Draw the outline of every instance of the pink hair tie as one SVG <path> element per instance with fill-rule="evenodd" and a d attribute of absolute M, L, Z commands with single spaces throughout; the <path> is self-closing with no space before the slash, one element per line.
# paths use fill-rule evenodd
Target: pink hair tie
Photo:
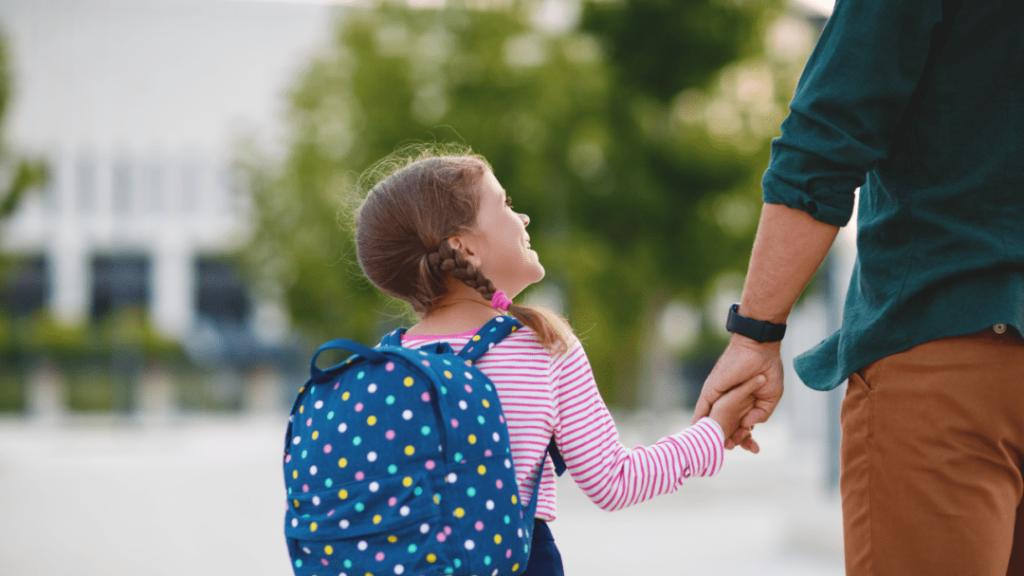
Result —
<path fill-rule="evenodd" d="M 497 290 L 492 297 L 491 307 L 505 314 L 508 308 L 508 307 L 512 305 L 512 300 L 506 297 L 504 291 L 500 290 Z"/>

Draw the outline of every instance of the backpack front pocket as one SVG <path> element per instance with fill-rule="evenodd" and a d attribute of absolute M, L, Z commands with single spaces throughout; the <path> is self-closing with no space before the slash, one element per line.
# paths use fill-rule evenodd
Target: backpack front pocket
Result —
<path fill-rule="evenodd" d="M 428 475 L 420 474 L 416 476 L 397 474 L 393 476 L 375 478 L 326 487 L 315 492 L 311 491 L 289 494 L 289 508 L 285 518 L 285 533 L 287 537 L 308 540 L 333 540 L 375 535 L 406 526 L 440 514 L 440 507 Z"/>
<path fill-rule="evenodd" d="M 419 520 L 400 527 L 365 535 L 335 540 L 316 540 L 288 538 L 288 547 L 296 576 L 330 575 L 361 576 L 369 575 L 386 576 L 407 574 L 411 576 L 437 576 L 454 574 L 462 562 L 455 555 L 450 541 L 445 538 L 438 538 L 438 534 L 444 534 L 444 528 L 440 526 L 440 514 L 433 517 Z"/>
<path fill-rule="evenodd" d="M 429 474 L 414 476 L 397 474 L 332 487 L 326 490 L 291 495 L 285 530 L 296 575 L 337 574 L 365 575 L 376 574 L 452 574 L 461 563 L 447 538 L 452 528 L 443 525 L 439 494 L 432 488 Z"/>

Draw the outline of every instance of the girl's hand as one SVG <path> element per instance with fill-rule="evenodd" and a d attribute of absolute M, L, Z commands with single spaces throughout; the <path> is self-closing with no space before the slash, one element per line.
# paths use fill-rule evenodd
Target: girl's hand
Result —
<path fill-rule="evenodd" d="M 732 442 L 744 445 L 747 449 L 756 452 L 758 447 L 750 435 L 750 430 L 754 426 L 740 430 L 740 422 L 755 406 L 756 398 L 755 393 L 768 381 L 764 375 L 759 375 L 754 378 L 722 395 L 712 406 L 710 412 L 710 417 L 720 424 L 726 439 L 726 448 L 732 448 Z"/>
<path fill-rule="evenodd" d="M 725 393 L 759 376 L 766 377 L 766 382 L 755 390 L 756 401 L 753 408 L 741 420 L 741 427 L 725 444 L 727 450 L 739 445 L 751 452 L 758 452 L 757 446 L 749 436 L 752 425 L 769 420 L 783 393 L 783 372 L 778 343 L 758 343 L 745 337 L 735 334 L 705 382 L 694 412 L 694 422 L 710 414 L 711 408 Z"/>

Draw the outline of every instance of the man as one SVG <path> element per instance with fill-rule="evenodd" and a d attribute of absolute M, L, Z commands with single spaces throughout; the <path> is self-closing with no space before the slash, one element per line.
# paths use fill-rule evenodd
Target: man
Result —
<path fill-rule="evenodd" d="M 1024 480 L 1020 471 L 1024 449 L 1024 156 L 1024 3 L 1019 0 L 839 0 L 802 76 L 763 181 L 764 206 L 741 303 L 730 311 L 729 328 L 735 334 L 704 385 L 695 418 L 703 417 L 723 392 L 762 374 L 768 377 L 744 426 L 769 419 L 783 392 L 779 342 L 790 309 L 852 213 L 855 189 L 861 187 L 858 215 L 858 254 L 839 331 L 795 361 L 796 372 L 812 389 L 829 390 L 849 379 L 842 415 L 841 480 L 847 574 L 1024 575 Z M 732 440 L 755 452 L 756 446 L 743 429 Z"/>

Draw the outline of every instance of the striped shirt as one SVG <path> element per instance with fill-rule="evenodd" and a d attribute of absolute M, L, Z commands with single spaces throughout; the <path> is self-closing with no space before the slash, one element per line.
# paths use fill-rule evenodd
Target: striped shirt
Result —
<path fill-rule="evenodd" d="M 521 499 L 524 505 L 529 503 L 538 474 L 540 457 L 553 436 L 573 478 L 587 496 L 604 510 L 618 510 L 678 489 L 686 478 L 715 475 L 722 466 L 724 435 L 717 422 L 707 417 L 676 435 L 666 437 L 651 446 L 627 448 L 620 442 L 614 421 L 598 391 L 587 356 L 578 339 L 573 336 L 567 353 L 555 357 L 545 350 L 536 334 L 527 327 L 508 336 L 474 364 L 495 383 L 508 425 L 513 459 Z M 545 461 L 536 517 L 547 522 L 556 519 L 556 486 L 553 462 L 549 456 Z M 402 345 L 413 349 L 444 340 L 459 352 L 476 330 L 456 335 L 403 335 Z"/>

